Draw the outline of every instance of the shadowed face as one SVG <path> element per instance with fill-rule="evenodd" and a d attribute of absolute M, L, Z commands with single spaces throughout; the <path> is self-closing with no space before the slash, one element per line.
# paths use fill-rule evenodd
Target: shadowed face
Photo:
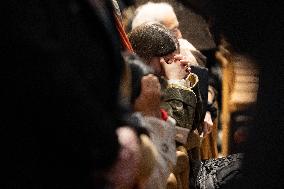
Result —
<path fill-rule="evenodd" d="M 179 23 L 175 14 L 173 12 L 172 14 L 168 14 L 168 15 L 164 17 L 164 19 L 162 23 L 165 27 L 172 31 L 174 34 L 178 39 L 182 38 L 182 35 L 180 30 L 179 29 Z"/>
<path fill-rule="evenodd" d="M 178 54 L 176 50 L 175 52 L 169 54 L 162 57 L 152 57 L 148 63 L 149 66 L 154 70 L 155 74 L 157 74 L 159 76 L 164 76 L 165 74 L 163 68 L 161 64 L 162 59 L 163 57 L 163 59 L 166 63 L 171 64 L 174 60 L 174 56 Z"/>
<path fill-rule="evenodd" d="M 163 75 L 161 63 L 160 65 L 160 57 L 152 57 L 148 63 L 149 66 L 153 69 L 155 74 L 159 76 Z"/>

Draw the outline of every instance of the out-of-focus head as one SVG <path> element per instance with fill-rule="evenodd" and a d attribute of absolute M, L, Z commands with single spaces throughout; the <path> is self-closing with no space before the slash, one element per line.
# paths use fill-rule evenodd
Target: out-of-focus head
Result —
<path fill-rule="evenodd" d="M 132 45 L 135 53 L 137 54 L 146 61 L 146 63 L 153 57 L 162 57 L 179 50 L 179 44 L 177 39 L 167 28 L 162 25 L 158 23 L 155 23 L 151 22 L 149 23 L 143 24 L 139 26 L 132 30 L 129 34 L 129 38 L 130 42 Z"/>
<path fill-rule="evenodd" d="M 132 22 L 132 29 L 133 29 L 140 25 L 145 23 L 154 21 L 164 25 L 166 27 L 174 33 L 177 38 L 181 38 L 182 37 L 181 33 L 179 29 L 179 23 L 173 8 L 170 4 L 164 2 L 160 3 L 157 3 L 149 2 L 147 3 L 142 5 L 138 7 L 135 13 L 135 15 Z"/>
<path fill-rule="evenodd" d="M 160 57 L 165 57 L 172 56 L 179 51 L 179 44 L 177 38 L 173 35 L 171 31 L 161 24 L 152 22 L 150 23 L 143 24 L 137 27 L 129 33 L 129 39 L 135 53 L 139 56 L 144 60 L 146 64 L 150 65 L 154 70 L 156 74 L 161 75 L 162 73 L 162 69 L 160 63 Z"/>
<path fill-rule="evenodd" d="M 131 77 L 131 90 L 130 101 L 131 105 L 133 105 L 136 99 L 140 95 L 141 91 L 141 83 L 142 77 L 150 74 L 154 72 L 148 65 L 144 64 L 142 60 L 137 56 L 133 54 L 128 54 L 124 56 L 124 58 L 129 68 Z"/>

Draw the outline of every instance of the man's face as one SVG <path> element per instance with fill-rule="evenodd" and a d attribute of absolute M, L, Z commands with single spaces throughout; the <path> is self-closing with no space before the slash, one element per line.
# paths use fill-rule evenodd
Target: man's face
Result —
<path fill-rule="evenodd" d="M 160 57 L 152 57 L 150 60 L 148 65 L 153 69 L 156 75 L 160 76 L 164 75 L 163 74 L 162 68 L 160 62 Z"/>
<path fill-rule="evenodd" d="M 153 57 L 150 59 L 149 66 L 154 70 L 155 74 L 157 74 L 159 76 L 165 76 L 164 71 L 161 64 L 161 59 L 163 58 L 164 61 L 169 64 L 173 62 L 174 61 L 174 57 L 177 53 L 178 52 L 174 52 L 172 53 L 171 53 L 165 56 L 161 57 Z"/>
<path fill-rule="evenodd" d="M 177 55 L 177 52 L 172 52 L 174 53 L 171 53 L 167 55 L 162 57 L 167 64 L 170 64 L 174 62 L 174 56 Z"/>
<path fill-rule="evenodd" d="M 167 17 L 166 15 L 163 21 L 163 25 L 174 33 L 174 34 L 178 39 L 183 37 L 182 36 L 182 35 L 179 29 L 179 23 L 175 14 L 173 12 L 172 14 L 168 14 Z"/>

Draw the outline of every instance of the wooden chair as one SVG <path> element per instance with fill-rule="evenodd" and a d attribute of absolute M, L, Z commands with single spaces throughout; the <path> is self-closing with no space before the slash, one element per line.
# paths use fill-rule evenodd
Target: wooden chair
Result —
<path fill-rule="evenodd" d="M 190 158 L 195 158 L 200 159 L 200 138 L 198 134 L 194 132 L 190 132 L 188 137 L 188 141 L 186 145 L 181 146 L 177 146 L 177 152 L 176 150 L 177 157 L 177 161 L 176 165 L 173 170 L 173 172 L 168 179 L 167 185 L 167 189 L 189 189 L 189 184 L 190 164 Z"/>

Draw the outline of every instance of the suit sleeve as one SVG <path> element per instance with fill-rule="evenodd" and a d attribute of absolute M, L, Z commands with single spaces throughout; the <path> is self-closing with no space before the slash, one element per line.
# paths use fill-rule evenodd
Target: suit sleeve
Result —
<path fill-rule="evenodd" d="M 163 101 L 161 106 L 168 112 L 168 114 L 176 120 L 178 126 L 186 128 L 190 130 L 192 129 L 194 121 L 196 104 L 197 100 L 195 93 L 191 90 L 187 89 L 183 89 L 175 87 L 169 87 L 164 90 L 164 101 Z"/>

